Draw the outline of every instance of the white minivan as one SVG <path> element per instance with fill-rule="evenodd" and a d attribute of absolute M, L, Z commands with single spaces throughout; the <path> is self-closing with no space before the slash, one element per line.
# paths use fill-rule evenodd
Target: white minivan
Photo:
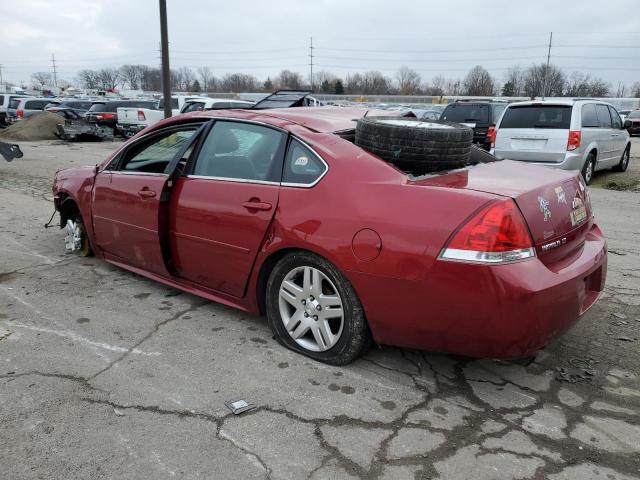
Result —
<path fill-rule="evenodd" d="M 581 171 L 586 184 L 590 183 L 595 171 L 610 168 L 625 172 L 629 163 L 631 142 L 630 138 L 616 109 L 605 102 L 589 99 L 568 99 L 564 100 L 519 102 L 508 105 L 498 123 L 491 151 L 497 158 L 532 162 L 564 169 Z"/>

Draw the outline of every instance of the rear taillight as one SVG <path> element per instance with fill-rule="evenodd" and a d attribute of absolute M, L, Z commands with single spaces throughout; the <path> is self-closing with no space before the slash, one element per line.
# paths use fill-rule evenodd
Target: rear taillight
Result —
<path fill-rule="evenodd" d="M 146 119 L 144 111 L 140 110 L 138 110 L 137 115 L 138 121 L 145 121 Z"/>
<path fill-rule="evenodd" d="M 567 151 L 571 151 L 575 150 L 579 148 L 581 143 L 581 132 L 579 131 L 570 131 L 569 134 L 567 146 Z"/>
<path fill-rule="evenodd" d="M 488 264 L 513 262 L 528 259 L 535 256 L 535 252 L 529 231 L 522 215 L 512 199 L 506 199 L 492 203 L 479 211 L 470 219 L 455 233 L 441 253 L 440 258 L 446 260 Z"/>
<path fill-rule="evenodd" d="M 488 129 L 487 134 L 487 138 L 490 140 L 491 144 L 491 148 L 495 148 L 495 144 L 497 132 L 497 130 L 495 126 L 489 126 Z"/>
<path fill-rule="evenodd" d="M 16 117 L 19 118 L 24 118 L 24 111 L 20 109 L 19 108 L 16 112 Z"/>
<path fill-rule="evenodd" d="M 116 118 L 116 114 L 114 113 L 105 113 L 103 114 L 102 115 L 102 120 L 112 120 Z"/>

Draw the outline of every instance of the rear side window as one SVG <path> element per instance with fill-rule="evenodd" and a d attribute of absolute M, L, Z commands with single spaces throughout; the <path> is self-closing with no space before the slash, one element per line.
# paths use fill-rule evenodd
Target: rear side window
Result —
<path fill-rule="evenodd" d="M 10 102 L 9 103 L 9 108 L 13 109 L 17 109 L 20 103 L 21 99 L 19 98 L 11 98 Z"/>
<path fill-rule="evenodd" d="M 25 102 L 24 110 L 43 110 L 50 102 L 47 100 L 32 100 Z"/>
<path fill-rule="evenodd" d="M 441 120 L 459 123 L 489 123 L 489 104 L 473 104 L 457 103 L 447 106 L 442 115 Z"/>
<path fill-rule="evenodd" d="M 559 129 L 569 129 L 571 120 L 572 106 L 529 105 L 523 106 L 515 106 L 507 108 L 500 123 L 500 128 L 536 128 Z"/>
<path fill-rule="evenodd" d="M 201 102 L 189 102 L 183 106 L 182 113 L 186 113 L 196 111 L 202 111 L 204 108 L 204 104 Z"/>
<path fill-rule="evenodd" d="M 92 104 L 89 110 L 91 112 L 98 112 L 98 113 L 107 111 L 106 110 L 106 104 L 104 103 L 96 103 Z"/>
<path fill-rule="evenodd" d="M 594 107 L 596 107 L 596 111 L 598 119 L 599 125 L 602 128 L 611 128 L 611 117 L 607 105 L 598 104 Z"/>
<path fill-rule="evenodd" d="M 596 114 L 595 105 L 593 104 L 586 104 L 582 106 L 581 117 L 582 128 L 595 128 L 599 127 L 598 118 Z"/>
<path fill-rule="evenodd" d="M 292 139 L 286 156 L 283 175 L 283 184 L 308 185 L 312 185 L 320 179 L 326 171 L 327 167 L 312 151 L 296 139 Z"/>

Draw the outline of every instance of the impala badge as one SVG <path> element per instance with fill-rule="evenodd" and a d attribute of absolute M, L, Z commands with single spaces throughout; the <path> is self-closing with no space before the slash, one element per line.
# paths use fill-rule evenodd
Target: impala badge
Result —
<path fill-rule="evenodd" d="M 538 200 L 540 210 L 543 215 L 544 219 L 545 222 L 549 220 L 551 217 L 551 212 L 549 208 L 549 201 L 544 198 L 540 196 L 539 195 Z"/>

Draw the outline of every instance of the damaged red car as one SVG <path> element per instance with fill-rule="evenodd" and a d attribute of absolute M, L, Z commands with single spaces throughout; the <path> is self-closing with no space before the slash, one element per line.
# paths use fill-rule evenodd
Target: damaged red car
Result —
<path fill-rule="evenodd" d="M 97 167 L 69 168 L 56 174 L 52 188 L 69 252 L 92 253 L 110 263 L 162 283 L 246 311 L 265 315 L 276 338 L 285 346 L 320 361 L 337 365 L 352 362 L 372 343 L 483 357 L 518 358 L 531 356 L 582 316 L 597 300 L 605 285 L 607 255 L 605 238 L 594 221 L 589 194 L 579 174 L 509 161 L 469 162 L 465 148 L 445 138 L 465 140 L 464 126 L 378 117 L 368 122 L 394 131 L 390 137 L 408 153 L 396 162 L 383 159 L 385 153 L 397 155 L 382 136 L 364 133 L 358 142 L 357 120 L 365 127 L 366 109 L 321 107 L 311 108 L 196 112 L 164 120 L 133 137 Z M 445 139 L 443 146 L 423 155 L 413 148 L 421 138 Z M 411 165 L 425 158 L 435 160 L 439 171 L 419 174 Z M 464 165 L 447 164 L 446 159 L 462 152 Z"/>

